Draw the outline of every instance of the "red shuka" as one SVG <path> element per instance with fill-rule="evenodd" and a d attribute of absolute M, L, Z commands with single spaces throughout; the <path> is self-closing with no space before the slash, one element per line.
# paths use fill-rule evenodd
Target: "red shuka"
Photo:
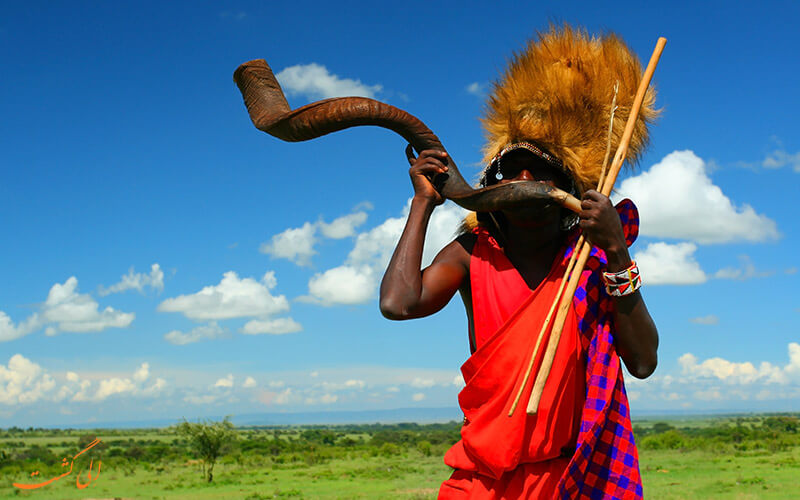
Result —
<path fill-rule="evenodd" d="M 439 499 L 484 499 L 551 498 L 574 452 L 585 398 L 585 365 L 574 311 L 569 314 L 536 416 L 527 416 L 526 407 L 533 383 L 529 381 L 514 415 L 506 417 L 516 394 L 538 334 L 555 296 L 565 269 L 566 260 L 563 255 L 557 257 L 548 276 L 532 291 L 495 241 L 484 228 L 476 228 L 477 238 L 470 261 L 470 274 L 476 350 L 461 368 L 466 386 L 458 396 L 465 418 L 460 440 L 446 454 L 445 463 L 455 469 L 450 479 L 441 484 Z M 543 338 L 533 369 L 532 379 L 541 365 L 550 331 Z"/>

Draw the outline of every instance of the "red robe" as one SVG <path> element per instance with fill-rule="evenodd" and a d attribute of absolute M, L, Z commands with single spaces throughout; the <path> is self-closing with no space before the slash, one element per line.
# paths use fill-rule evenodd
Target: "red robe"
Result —
<path fill-rule="evenodd" d="M 513 416 L 507 417 L 511 402 L 516 394 L 538 334 L 555 296 L 567 262 L 563 254 L 557 257 L 549 275 L 532 292 L 487 230 L 479 228 L 470 263 L 470 273 L 476 350 L 461 368 L 467 386 L 459 395 L 459 401 L 466 418 L 461 440 L 446 453 L 445 463 L 457 470 L 441 485 L 439 499 L 482 499 L 551 498 L 575 450 L 585 396 L 585 364 L 574 310 L 568 315 L 548 380 L 536 416 L 527 416 L 526 408 L 533 381 L 543 358 L 550 332 L 545 334 L 534 364 L 532 375 Z"/>

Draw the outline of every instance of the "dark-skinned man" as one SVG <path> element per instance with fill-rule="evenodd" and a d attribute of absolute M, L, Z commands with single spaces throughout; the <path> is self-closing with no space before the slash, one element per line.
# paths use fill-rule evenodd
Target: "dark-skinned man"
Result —
<path fill-rule="evenodd" d="M 448 154 L 432 150 L 408 155 L 414 195 L 406 225 L 381 284 L 380 310 L 388 318 L 398 320 L 429 316 L 444 307 L 458 290 L 467 311 L 471 356 L 462 368 L 466 386 L 458 398 L 465 416 L 461 440 L 449 450 L 444 459 L 455 471 L 442 485 L 439 498 L 642 498 L 642 489 L 619 358 L 634 377 L 646 378 L 656 369 L 658 334 L 640 293 L 641 278 L 627 248 L 638 235 L 638 213 L 628 199 L 615 208 L 607 197 L 592 189 L 599 179 L 606 138 L 612 95 L 606 87 L 620 81 L 617 113 L 624 115 L 639 81 L 626 81 L 642 73 L 637 60 L 613 34 L 598 39 L 566 26 L 543 34 L 522 53 L 516 56 L 490 98 L 484 125 L 487 131 L 487 166 L 481 177 L 482 186 L 523 180 L 547 183 L 581 196 L 581 211 L 577 216 L 554 204 L 537 203 L 526 207 L 470 215 L 460 235 L 439 253 L 429 267 L 420 270 L 425 233 L 433 209 L 444 201 L 430 182 L 435 175 L 447 173 Z M 507 416 L 510 401 L 553 299 L 580 233 L 595 247 L 580 280 L 536 415 L 526 415 L 523 410 Z M 635 158 L 647 141 L 646 121 L 654 116 L 651 93 L 641 114 L 642 123 L 631 141 L 630 155 Z M 543 348 L 535 358 L 534 371 L 542 364 Z"/>

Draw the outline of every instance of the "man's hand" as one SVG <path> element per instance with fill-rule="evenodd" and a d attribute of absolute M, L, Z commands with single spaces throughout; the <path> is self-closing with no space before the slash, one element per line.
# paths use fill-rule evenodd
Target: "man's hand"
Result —
<path fill-rule="evenodd" d="M 601 249 L 606 253 L 609 260 L 609 268 L 621 266 L 622 270 L 630 264 L 626 243 L 619 215 L 608 197 L 594 190 L 587 190 L 581 201 L 580 226 L 586 238 L 595 246 Z M 617 263 L 613 260 L 628 261 Z"/>
<path fill-rule="evenodd" d="M 448 168 L 445 163 L 447 162 L 448 153 L 437 150 L 425 150 L 420 153 L 419 157 L 415 158 L 412 146 L 410 144 L 406 149 L 406 154 L 411 166 L 409 173 L 414 190 L 414 197 L 423 199 L 431 202 L 435 205 L 439 205 L 443 203 L 444 199 L 436 190 L 431 181 L 436 174 L 447 172 Z"/>

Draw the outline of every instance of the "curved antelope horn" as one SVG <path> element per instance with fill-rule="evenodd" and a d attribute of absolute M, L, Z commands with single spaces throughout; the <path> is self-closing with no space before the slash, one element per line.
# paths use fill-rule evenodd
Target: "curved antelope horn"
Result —
<path fill-rule="evenodd" d="M 417 152 L 427 149 L 445 150 L 440 140 L 422 121 L 405 111 L 377 100 L 361 97 L 348 97 L 328 99 L 315 102 L 294 110 L 291 109 L 271 69 L 263 59 L 246 62 L 238 67 L 233 77 L 242 94 L 251 119 L 256 128 L 284 141 L 294 142 L 310 140 L 337 131 L 356 126 L 372 125 L 389 129 L 399 134 L 412 145 Z M 516 181 L 474 190 L 465 180 L 450 156 L 447 174 L 438 174 L 433 180 L 434 185 L 440 193 L 466 209 L 482 212 L 525 205 L 535 202 L 555 202 L 576 212 L 580 212 L 580 201 L 562 190 L 543 183 L 527 181 Z"/>

